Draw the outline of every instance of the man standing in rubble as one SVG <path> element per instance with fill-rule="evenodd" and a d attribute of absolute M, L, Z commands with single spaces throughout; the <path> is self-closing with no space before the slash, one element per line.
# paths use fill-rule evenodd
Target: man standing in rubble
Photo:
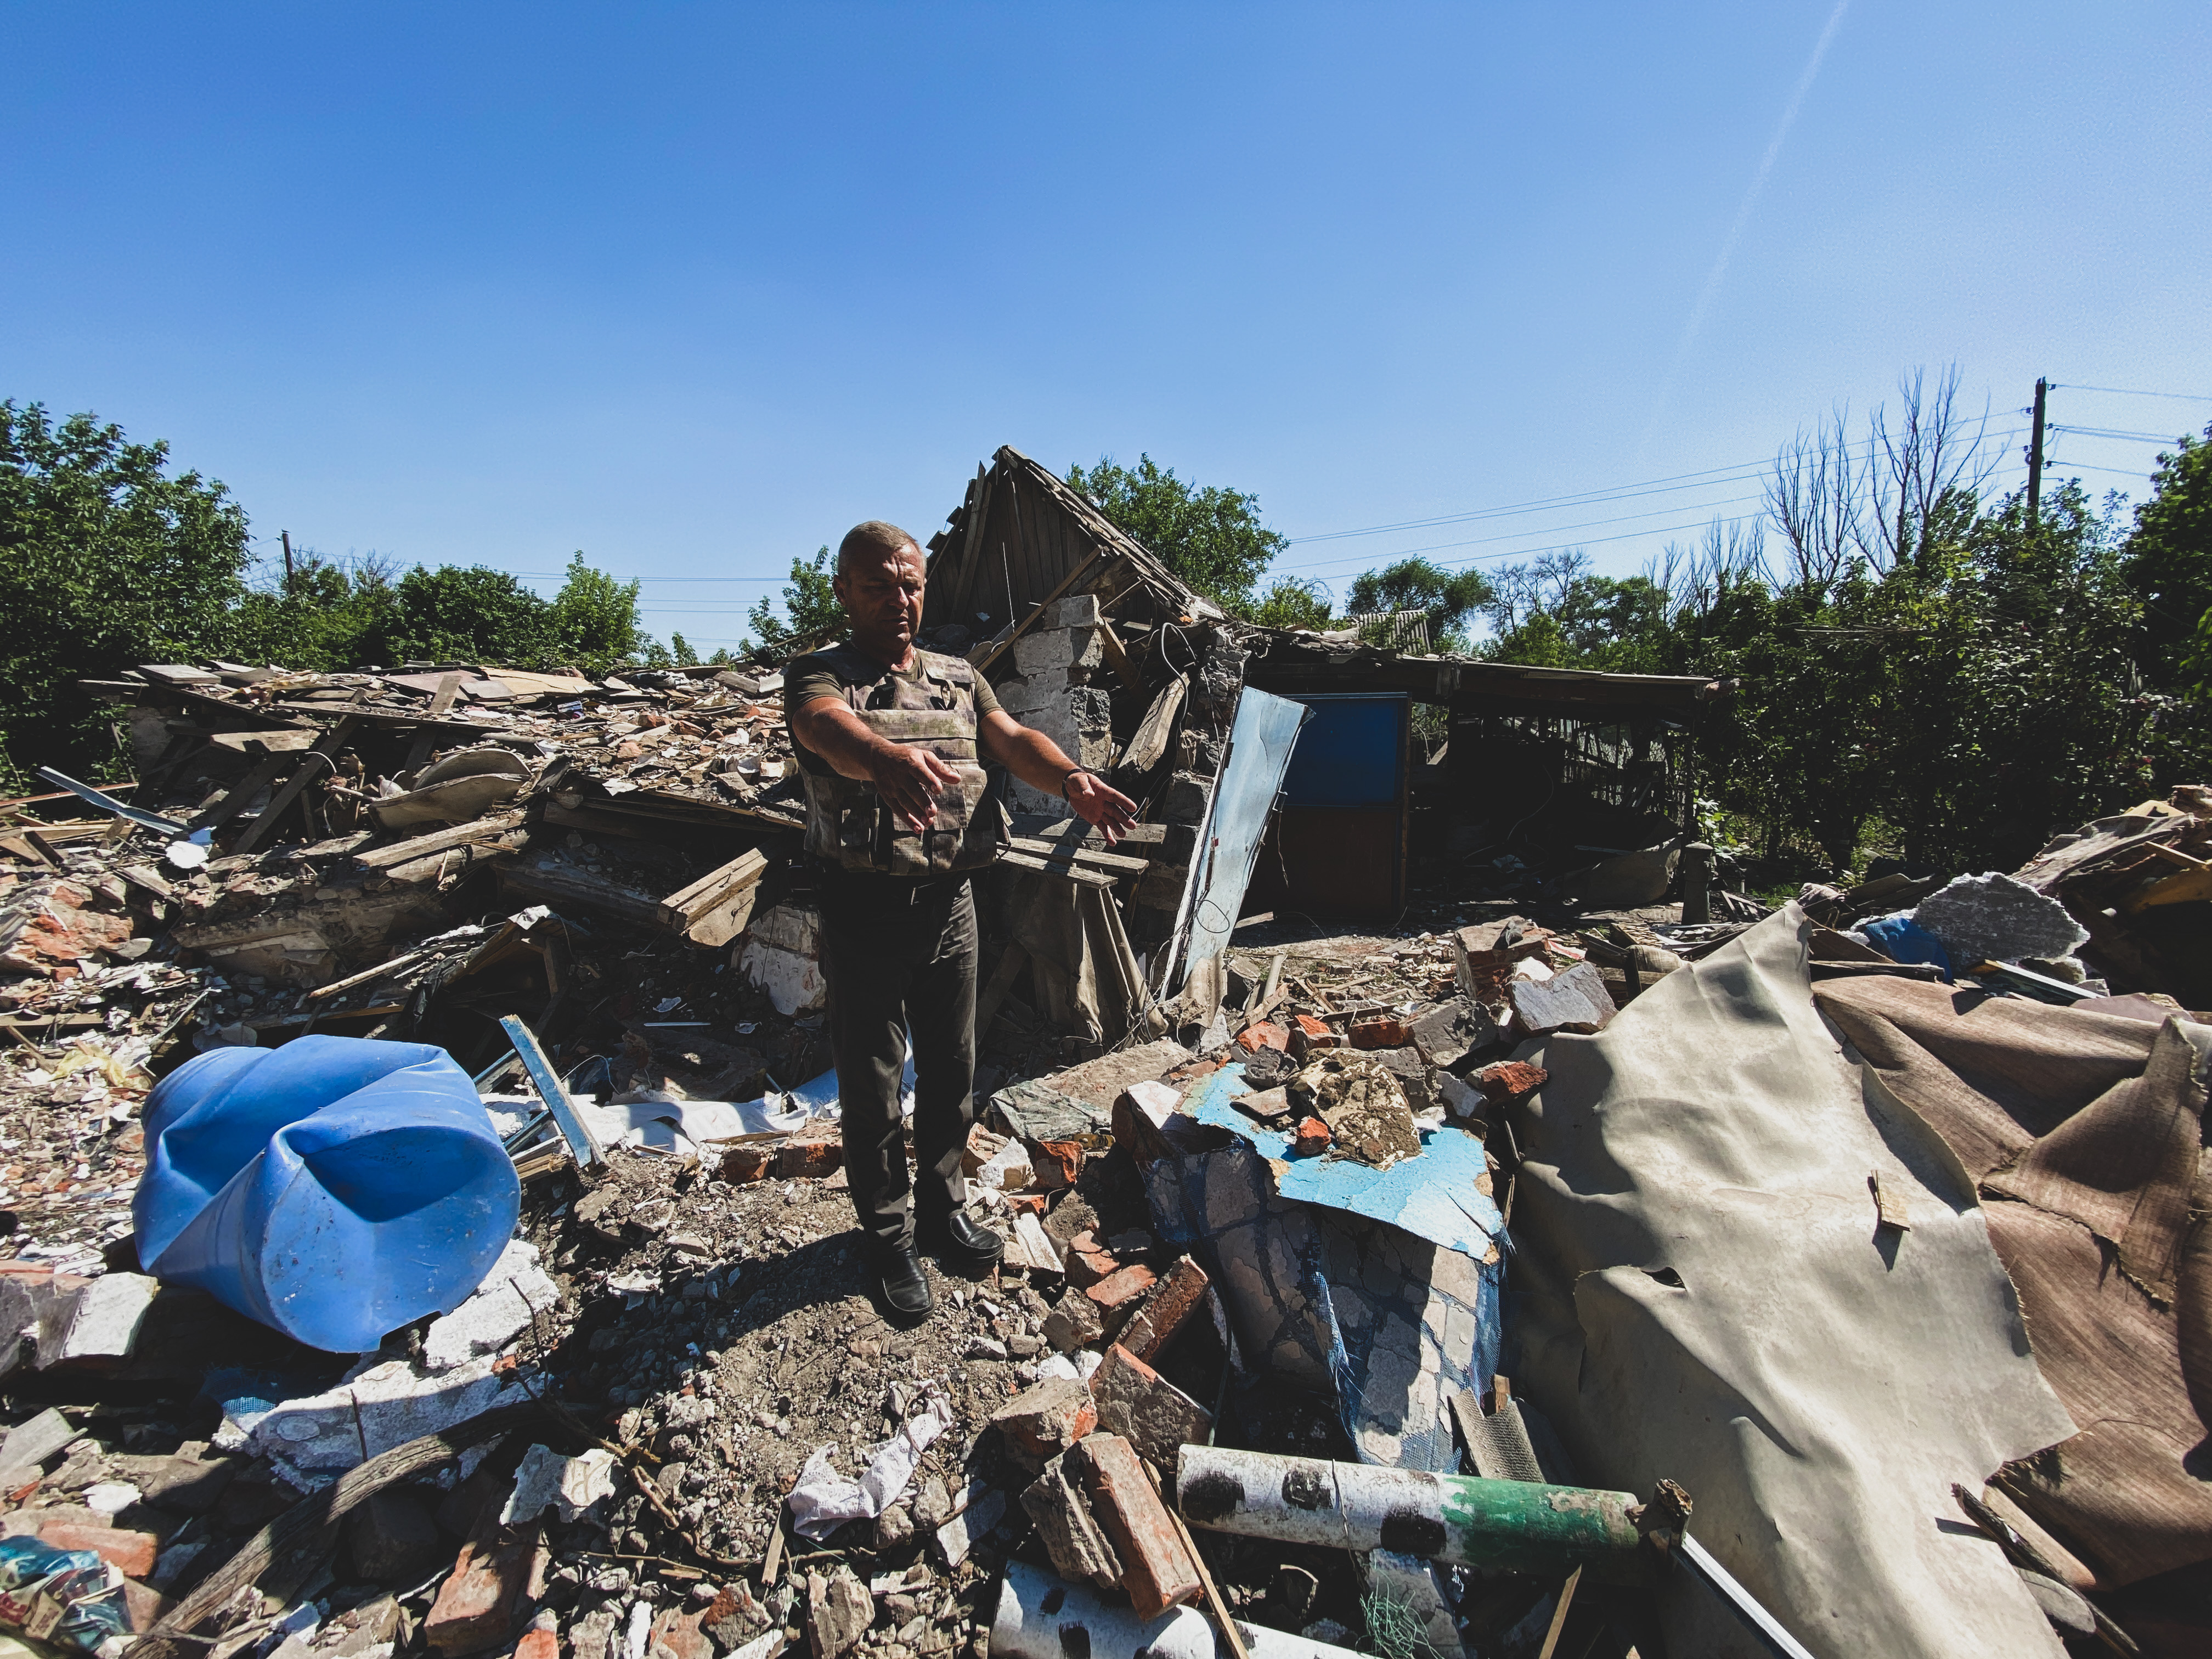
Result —
<path fill-rule="evenodd" d="M 816 876 L 822 923 L 819 935 L 850 1189 L 890 1311 L 910 1322 L 927 1316 L 933 1299 L 917 1252 L 971 1274 L 987 1269 L 1003 1252 L 1003 1241 L 966 1212 L 961 1158 L 973 1115 L 978 941 L 969 873 L 992 863 L 1008 837 L 1008 820 L 981 762 L 994 760 L 1042 793 L 1059 795 L 1112 842 L 1135 819 L 1134 804 L 1001 709 L 988 684 L 963 659 L 917 648 L 925 583 L 924 556 L 910 534 L 885 522 L 856 526 L 840 544 L 834 590 L 850 622 L 849 642 L 796 659 L 785 668 L 785 712 L 807 800 L 806 850 Z M 915 1073 L 915 1177 L 908 1176 L 899 1096 L 910 1032 Z"/>

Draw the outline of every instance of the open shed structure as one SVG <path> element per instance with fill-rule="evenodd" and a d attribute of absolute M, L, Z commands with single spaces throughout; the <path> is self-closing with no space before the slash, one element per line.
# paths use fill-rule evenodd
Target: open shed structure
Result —
<path fill-rule="evenodd" d="M 1261 630 L 1247 667 L 1248 684 L 1306 704 L 1313 712 L 1287 781 L 1277 830 L 1262 855 L 1254 903 L 1276 901 L 1312 915 L 1379 918 L 1402 909 L 1417 840 L 1416 817 L 1426 811 L 1438 833 L 1436 852 L 1526 845 L 1616 852 L 1689 836 L 1694 807 L 1694 745 L 1699 714 L 1730 692 L 1729 683 L 1696 677 L 1619 674 L 1419 656 L 1285 631 Z M 1419 753 L 1411 734 L 1415 704 L 1446 711 L 1446 741 L 1435 753 Z"/>

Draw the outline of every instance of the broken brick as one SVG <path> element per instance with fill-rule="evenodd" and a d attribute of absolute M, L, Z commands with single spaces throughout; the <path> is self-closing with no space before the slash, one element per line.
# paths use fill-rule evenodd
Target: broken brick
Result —
<path fill-rule="evenodd" d="M 1140 1264 L 1131 1264 L 1088 1288 L 1082 1293 L 1097 1307 L 1106 1329 L 1111 1332 L 1131 1316 L 1146 1291 L 1157 1281 L 1152 1270 Z"/>
<path fill-rule="evenodd" d="M 1048 1189 L 1075 1186 L 1085 1164 L 1085 1150 L 1079 1142 L 1066 1140 L 1026 1142 L 1037 1184 Z"/>
<path fill-rule="evenodd" d="M 1090 1386 L 1097 1401 L 1098 1430 L 1127 1440 L 1146 1461 L 1162 1469 L 1174 1469 L 1181 1446 L 1203 1441 L 1212 1423 L 1212 1413 L 1164 1378 L 1152 1367 L 1117 1343 L 1109 1347 Z"/>
<path fill-rule="evenodd" d="M 779 1178 L 825 1178 L 842 1167 L 844 1154 L 842 1142 L 822 1139 L 787 1142 L 781 1148 L 776 1163 Z"/>
<path fill-rule="evenodd" d="M 1344 1047 L 1346 1038 L 1316 1017 L 1301 1014 L 1295 1017 L 1296 1024 L 1291 1033 L 1290 1052 L 1301 1060 L 1311 1052 Z"/>
<path fill-rule="evenodd" d="M 731 1184 L 745 1184 L 765 1179 L 776 1157 L 775 1149 L 757 1146 L 738 1146 L 724 1153 L 720 1168 L 720 1178 Z"/>
<path fill-rule="evenodd" d="M 695 1608 L 688 1612 L 676 1607 L 660 1611 L 651 1625 L 647 1650 L 647 1659 L 715 1659 L 715 1645 L 702 1628 L 705 1608 Z M 519 1648 L 515 1659 L 526 1659 Z"/>
<path fill-rule="evenodd" d="M 1066 1578 L 1104 1588 L 1119 1585 L 1124 1571 L 1112 1545 L 1094 1516 L 1078 1480 L 1065 1468 L 1065 1459 L 1055 1458 L 1046 1465 L 1036 1481 L 1022 1493 L 1021 1502 L 1056 1570 Z"/>
<path fill-rule="evenodd" d="M 1056 1352 L 1071 1352 L 1097 1341 L 1104 1335 L 1104 1322 L 1099 1308 L 1086 1295 L 1071 1294 L 1064 1297 L 1042 1323 L 1042 1335 Z"/>
<path fill-rule="evenodd" d="M 1121 1267 L 1121 1262 L 1097 1238 L 1094 1231 L 1086 1230 L 1072 1238 L 1063 1251 L 1065 1270 L 1070 1285 L 1079 1289 L 1097 1283 Z"/>
<path fill-rule="evenodd" d="M 514 1650 L 513 1659 L 559 1659 L 560 1638 L 556 1632 L 551 1630 L 534 1627 L 526 1631 Z M 658 1638 L 657 1626 L 654 1636 Z"/>
<path fill-rule="evenodd" d="M 1209 1279 L 1202 1267 L 1187 1255 L 1176 1261 L 1156 1286 L 1120 1334 L 1119 1343 L 1139 1360 L 1153 1363 L 1200 1304 L 1208 1291 Z"/>
<path fill-rule="evenodd" d="M 1040 1382 L 993 1413 L 990 1422 L 1000 1429 L 1009 1451 L 1023 1467 L 1034 1474 L 1088 1434 L 1098 1423 L 1097 1403 L 1083 1382 L 1054 1377 Z"/>
<path fill-rule="evenodd" d="M 1284 1026 L 1269 1021 L 1260 1021 L 1253 1024 L 1239 1033 L 1236 1040 L 1248 1053 L 1256 1053 L 1263 1048 L 1280 1051 L 1287 1051 L 1291 1035 Z"/>
<path fill-rule="evenodd" d="M 135 1634 L 143 1634 L 151 1631 L 177 1605 L 173 1597 L 128 1577 L 122 1581 L 126 1619 L 130 1630 Z"/>
<path fill-rule="evenodd" d="M 1316 1157 L 1327 1149 L 1332 1139 L 1332 1134 L 1328 1125 L 1318 1117 L 1310 1116 L 1302 1120 L 1297 1127 L 1291 1148 L 1294 1157 Z"/>
<path fill-rule="evenodd" d="M 131 1578 L 143 1580 L 152 1573 L 158 1550 L 157 1540 L 150 1534 L 122 1528 L 61 1522 L 47 1523 L 38 1530 L 39 1540 L 56 1549 L 93 1551 Z"/>
<path fill-rule="evenodd" d="M 1130 1443 L 1116 1435 L 1094 1432 L 1067 1455 L 1068 1463 L 1079 1464 L 1093 1516 L 1113 1544 L 1125 1570 L 1121 1582 L 1140 1620 L 1151 1621 L 1174 1607 L 1194 1602 L 1203 1593 L 1196 1565 Z"/>
<path fill-rule="evenodd" d="M 964 1175 L 973 1176 L 1006 1146 L 1007 1137 L 997 1134 L 979 1122 L 971 1125 L 962 1154 L 962 1168 Z"/>
<path fill-rule="evenodd" d="M 1495 1103 L 1508 1103 L 1525 1097 L 1548 1080 L 1547 1070 L 1526 1061 L 1509 1060 L 1486 1066 L 1475 1074 L 1475 1081 L 1486 1099 Z"/>
<path fill-rule="evenodd" d="M 1351 1045 L 1358 1049 L 1390 1049 L 1405 1047 L 1411 1039 L 1405 1022 L 1394 1017 L 1376 1017 L 1355 1022 L 1350 1030 Z"/>
<path fill-rule="evenodd" d="M 535 1523 L 510 1530 L 496 1526 L 496 1511 L 487 1506 L 486 1518 L 462 1547 L 422 1626 L 427 1644 L 439 1654 L 451 1656 L 476 1653 L 507 1641 L 520 1601 L 526 1596 L 537 1553 L 539 1529 Z"/>

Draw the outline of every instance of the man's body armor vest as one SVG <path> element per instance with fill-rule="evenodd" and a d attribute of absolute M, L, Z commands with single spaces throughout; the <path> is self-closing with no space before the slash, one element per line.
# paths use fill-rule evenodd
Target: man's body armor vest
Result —
<path fill-rule="evenodd" d="M 960 780 L 937 795 L 935 820 L 927 836 L 917 835 L 881 798 L 874 783 L 845 777 L 794 740 L 807 806 L 806 851 L 845 870 L 920 878 L 988 866 L 1011 836 L 1011 823 L 980 762 L 975 669 L 963 659 L 916 650 L 913 676 L 896 676 L 862 652 L 842 645 L 815 654 L 836 670 L 848 708 L 876 735 L 891 742 L 927 749 L 955 769 Z"/>

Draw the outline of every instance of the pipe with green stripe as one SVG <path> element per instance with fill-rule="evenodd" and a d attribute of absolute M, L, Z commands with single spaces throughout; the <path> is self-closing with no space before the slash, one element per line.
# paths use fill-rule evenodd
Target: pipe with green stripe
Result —
<path fill-rule="evenodd" d="M 1583 1566 L 1595 1578 L 1636 1583 L 1655 1583 L 1663 1560 L 1636 1523 L 1642 1509 L 1633 1494 L 1328 1462 L 1188 1443 L 1180 1449 L 1176 1506 L 1193 1526 L 1261 1539 L 1364 1552 L 1380 1549 L 1479 1568 L 1556 1576 Z M 1653 1543 L 1664 1547 L 1679 1533 L 1679 1522 L 1672 1532 L 1655 1532 Z"/>

